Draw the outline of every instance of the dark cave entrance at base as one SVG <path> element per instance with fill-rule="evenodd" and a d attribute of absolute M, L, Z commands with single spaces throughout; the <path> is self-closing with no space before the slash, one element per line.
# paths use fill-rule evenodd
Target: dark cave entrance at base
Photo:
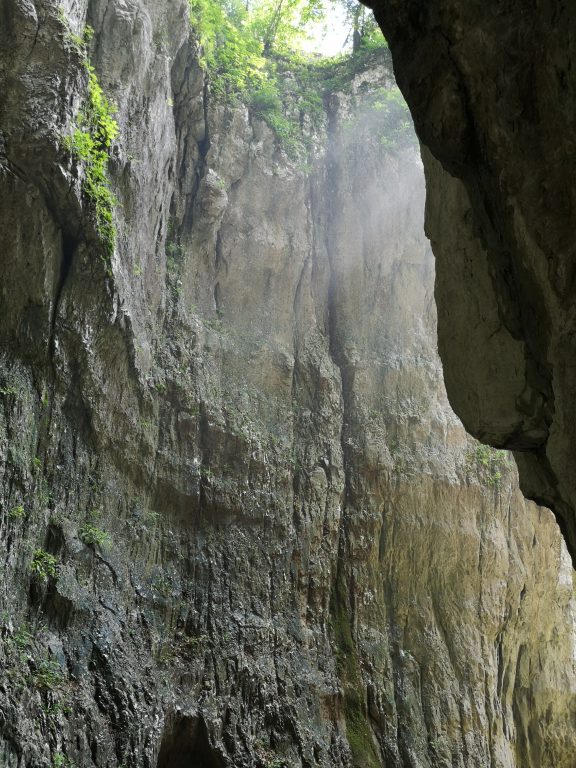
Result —
<path fill-rule="evenodd" d="M 167 718 L 163 735 L 156 768 L 225 768 L 225 763 L 222 757 L 210 744 L 207 729 L 204 721 L 201 717 L 176 714 Z"/>

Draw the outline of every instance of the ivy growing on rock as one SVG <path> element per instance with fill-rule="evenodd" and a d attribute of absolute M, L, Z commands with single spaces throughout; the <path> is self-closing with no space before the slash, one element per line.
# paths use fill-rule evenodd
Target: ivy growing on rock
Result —
<path fill-rule="evenodd" d="M 115 109 L 112 103 L 106 96 L 99 82 L 95 69 L 85 55 L 85 65 L 88 77 L 87 99 L 84 106 L 78 114 L 73 132 L 64 141 L 65 146 L 83 166 L 84 171 L 83 190 L 93 206 L 95 215 L 97 232 L 104 245 L 104 259 L 108 267 L 114 251 L 116 233 L 113 211 L 117 201 L 111 189 L 108 173 L 108 165 L 109 153 L 112 143 L 118 134 L 118 125 L 114 117 Z M 83 37 L 83 50 L 92 33 L 85 30 Z"/>

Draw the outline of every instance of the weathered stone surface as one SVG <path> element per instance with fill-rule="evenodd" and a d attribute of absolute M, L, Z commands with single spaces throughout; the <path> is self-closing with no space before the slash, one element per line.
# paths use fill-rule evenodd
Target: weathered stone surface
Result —
<path fill-rule="evenodd" d="M 570 564 L 550 512 L 523 501 L 508 461 L 471 443 L 447 404 L 435 349 L 433 262 L 422 232 L 423 183 L 415 150 L 389 152 L 380 140 L 381 118 L 361 106 L 388 75 L 382 62 L 357 75 L 349 90 L 329 98 L 326 133 L 315 137 L 318 152 L 309 169 L 285 156 L 270 129 L 241 106 L 228 109 L 211 103 L 183 17 L 186 5 L 146 0 L 83 5 L 4 0 L 0 6 L 0 125 L 2 129 L 0 435 L 1 549 L 0 760 L 18 768 L 55 768 L 69 758 L 77 768 L 220 766 L 474 766 L 571 768 L 575 744 L 574 597 Z M 89 52 L 102 84 L 117 104 L 121 130 L 111 161 L 119 233 L 109 275 L 78 170 L 61 144 L 85 95 L 85 71 L 71 34 L 80 32 L 86 17 L 96 33 Z"/>
<path fill-rule="evenodd" d="M 399 85 L 409 103 L 422 144 L 429 187 L 427 227 L 439 263 L 437 289 L 440 346 L 450 400 L 468 430 L 487 443 L 525 452 L 517 457 L 524 493 L 553 508 L 573 556 L 576 552 L 576 471 L 573 355 L 574 351 L 574 254 L 575 203 L 573 182 L 575 81 L 572 72 L 576 34 L 576 6 L 561 0 L 550 0 L 530 6 L 515 0 L 500 2 L 437 0 L 423 4 L 415 0 L 374 1 L 374 8 L 392 50 Z"/>

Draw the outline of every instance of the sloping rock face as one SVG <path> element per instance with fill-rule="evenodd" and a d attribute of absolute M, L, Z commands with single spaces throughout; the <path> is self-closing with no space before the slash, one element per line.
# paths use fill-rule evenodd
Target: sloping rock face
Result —
<path fill-rule="evenodd" d="M 326 127 L 312 136 L 308 162 L 287 158 L 270 129 L 243 108 L 212 104 L 186 20 L 186 4 L 151 2 L 52 3 L 4 0 L 0 6 L 0 256 L 1 263 L 0 456 L 1 528 L 0 763 L 11 768 L 133 768 L 347 766 L 571 767 L 576 744 L 575 606 L 570 561 L 550 512 L 523 500 L 507 457 L 471 442 L 448 406 L 435 347 L 433 261 L 422 231 L 423 181 L 415 150 L 389 146 L 379 96 L 391 84 L 387 64 L 377 60 L 326 101 Z M 95 30 L 89 53 L 104 91 L 116 101 L 120 130 L 111 158 L 117 237 L 111 262 L 66 143 L 86 99 L 87 77 L 79 39 L 86 20 Z"/>
<path fill-rule="evenodd" d="M 524 494 L 553 508 L 573 556 L 576 552 L 576 473 L 574 391 L 574 271 L 575 267 L 574 124 L 575 81 L 571 69 L 575 58 L 576 6 L 557 0 L 527 6 L 521 2 L 473 2 L 393 0 L 374 3 L 376 14 L 392 50 L 398 82 L 410 106 L 419 137 L 425 147 L 424 158 L 428 184 L 427 229 L 437 260 L 436 294 L 439 310 L 439 343 L 450 401 L 469 431 L 484 442 L 515 450 Z"/>

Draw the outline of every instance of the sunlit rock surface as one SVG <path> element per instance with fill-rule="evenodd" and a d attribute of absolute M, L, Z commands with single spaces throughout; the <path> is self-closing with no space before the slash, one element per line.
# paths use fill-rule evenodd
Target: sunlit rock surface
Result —
<path fill-rule="evenodd" d="M 427 228 L 438 262 L 439 343 L 450 400 L 468 430 L 485 442 L 523 452 L 517 456 L 523 490 L 528 496 L 553 507 L 573 556 L 576 552 L 576 430 L 574 358 L 575 253 L 574 136 L 576 5 L 560 0 L 546 0 L 528 7 L 520 0 L 459 2 L 436 0 L 423 4 L 416 0 L 374 0 L 375 12 L 393 51 L 397 80 L 410 106 L 419 137 L 426 148 L 424 159 L 428 183 Z"/>
<path fill-rule="evenodd" d="M 572 767 L 575 750 L 574 596 L 570 563 L 551 513 L 522 500 L 509 459 L 469 440 L 448 406 L 435 347 L 434 261 L 422 233 L 423 179 L 416 149 L 390 145 L 374 95 L 391 80 L 385 60 L 375 59 L 346 89 L 327 98 L 325 128 L 315 133 L 309 160 L 287 158 L 269 128 L 240 105 L 229 109 L 212 104 L 185 24 L 185 3 L 111 2 L 62 4 L 5 0 L 0 6 L 0 256 L 1 266 L 0 454 L 1 526 L 0 762 L 11 768 L 139 768 L 343 766 Z M 75 40 L 87 19 L 96 31 L 89 51 L 103 87 L 117 104 L 120 133 L 111 160 L 118 232 L 115 257 L 107 268 L 78 172 L 63 145 L 85 92 L 85 72 Z"/>

